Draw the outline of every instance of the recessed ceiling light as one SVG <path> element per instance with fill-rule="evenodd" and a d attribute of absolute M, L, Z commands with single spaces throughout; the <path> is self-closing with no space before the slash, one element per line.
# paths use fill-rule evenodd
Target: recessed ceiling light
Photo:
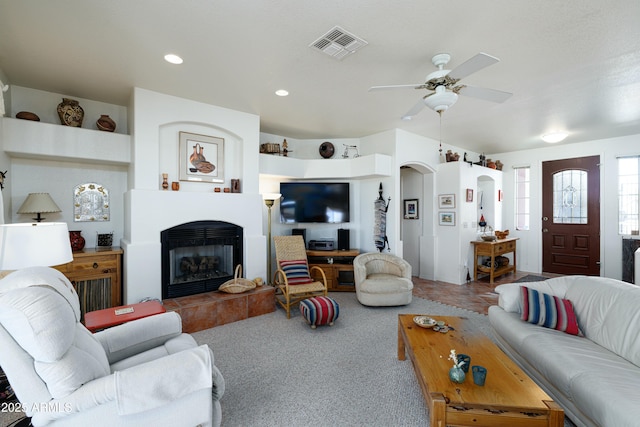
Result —
<path fill-rule="evenodd" d="M 563 141 L 568 135 L 568 134 L 569 133 L 560 131 L 561 132 L 553 132 L 542 135 L 543 142 L 544 141 L 548 143 L 555 143 Z"/>
<path fill-rule="evenodd" d="M 168 54 L 164 56 L 164 59 L 168 62 L 174 64 L 181 64 L 183 63 L 183 59 L 180 57 L 174 54 Z"/>
<path fill-rule="evenodd" d="M 275 94 L 282 97 L 287 96 L 288 96 L 289 92 L 286 90 L 282 89 L 275 91 Z"/>

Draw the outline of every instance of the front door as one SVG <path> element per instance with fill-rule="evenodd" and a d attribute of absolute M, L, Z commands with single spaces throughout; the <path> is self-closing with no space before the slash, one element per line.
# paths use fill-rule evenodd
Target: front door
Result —
<path fill-rule="evenodd" d="M 599 156 L 586 157 L 543 162 L 542 168 L 543 176 L 542 228 L 543 272 L 571 275 L 578 274 L 600 276 L 600 185 Z"/>

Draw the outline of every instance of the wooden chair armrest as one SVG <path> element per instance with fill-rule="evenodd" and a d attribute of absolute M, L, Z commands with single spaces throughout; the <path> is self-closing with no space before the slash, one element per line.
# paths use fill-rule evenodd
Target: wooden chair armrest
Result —
<path fill-rule="evenodd" d="M 327 288 L 327 282 L 325 273 L 323 269 L 318 266 L 311 266 L 309 272 L 310 270 L 310 273 L 315 270 L 319 271 L 321 276 L 322 276 L 322 280 L 325 288 Z"/>

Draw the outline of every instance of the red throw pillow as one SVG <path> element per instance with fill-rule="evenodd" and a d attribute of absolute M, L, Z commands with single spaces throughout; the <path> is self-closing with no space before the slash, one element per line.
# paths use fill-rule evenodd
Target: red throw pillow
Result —
<path fill-rule="evenodd" d="M 576 316 L 571 301 L 547 294 L 538 291 L 521 285 L 522 310 L 521 319 L 530 323 L 565 332 L 574 335 L 579 335 L 579 329 Z"/>
<path fill-rule="evenodd" d="M 292 260 L 288 261 L 280 261 L 280 268 L 284 271 L 287 281 L 289 285 L 298 285 L 303 284 L 312 283 L 313 281 L 310 276 L 308 266 L 306 260 Z"/>

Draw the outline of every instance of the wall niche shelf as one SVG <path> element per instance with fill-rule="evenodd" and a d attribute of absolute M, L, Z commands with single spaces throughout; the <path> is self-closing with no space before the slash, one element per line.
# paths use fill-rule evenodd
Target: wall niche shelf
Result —
<path fill-rule="evenodd" d="M 375 154 L 346 159 L 304 159 L 260 154 L 260 174 L 297 179 L 361 179 L 392 176 L 393 171 L 391 155 Z"/>
<path fill-rule="evenodd" d="M 127 135 L 82 128 L 78 128 L 39 122 L 2 117 L 2 128 L 4 145 L 3 149 L 9 156 L 17 158 L 31 158 L 45 160 L 57 160 L 96 164 L 128 165 L 131 161 L 131 136 Z"/>

